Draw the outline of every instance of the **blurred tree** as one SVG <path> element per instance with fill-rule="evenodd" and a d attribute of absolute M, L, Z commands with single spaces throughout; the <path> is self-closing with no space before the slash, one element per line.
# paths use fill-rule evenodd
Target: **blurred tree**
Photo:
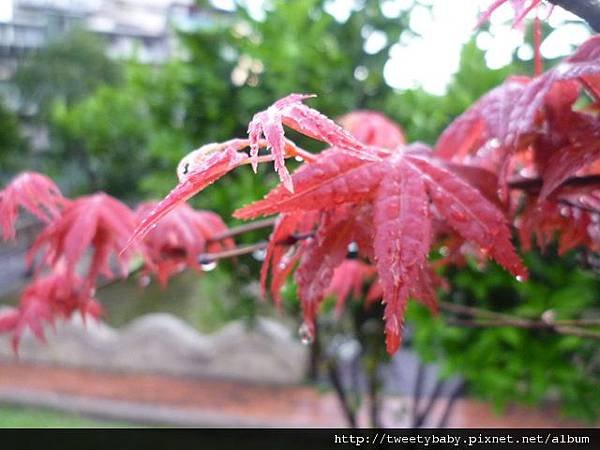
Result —
<path fill-rule="evenodd" d="M 0 176 L 7 175 L 11 175 L 22 167 L 20 163 L 25 147 L 25 142 L 20 129 L 18 118 L 5 104 L 2 98 L 0 98 Z"/>
<path fill-rule="evenodd" d="M 110 60 L 106 54 L 104 46 L 99 37 L 80 29 L 75 29 L 65 35 L 61 35 L 40 50 L 30 55 L 19 66 L 12 80 L 18 91 L 21 105 L 21 112 L 27 115 L 32 115 L 41 120 L 46 120 L 51 110 L 53 102 L 58 101 L 70 104 L 88 95 L 97 87 L 104 84 L 113 84 L 119 81 L 121 75 L 118 63 Z"/>
<path fill-rule="evenodd" d="M 158 68 L 131 62 L 127 67 L 123 83 L 116 86 L 103 86 L 97 89 L 94 94 L 70 106 L 64 102 L 56 102 L 51 115 L 54 143 L 52 151 L 53 161 L 59 162 L 60 166 L 54 169 L 68 175 L 64 181 L 72 191 L 104 190 L 113 195 L 129 199 L 139 197 L 139 183 L 148 175 L 147 186 L 151 186 L 154 178 L 169 175 L 163 178 L 161 186 L 173 184 L 176 180 L 173 168 L 181 157 L 181 152 L 191 147 L 183 127 L 187 94 L 184 83 L 190 68 L 175 62 Z"/>

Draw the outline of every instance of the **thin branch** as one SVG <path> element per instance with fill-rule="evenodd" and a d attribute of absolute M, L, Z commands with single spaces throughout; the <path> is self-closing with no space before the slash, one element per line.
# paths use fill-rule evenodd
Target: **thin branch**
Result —
<path fill-rule="evenodd" d="M 249 254 L 259 250 L 263 250 L 267 248 L 268 242 L 266 241 L 261 241 L 254 244 L 247 245 L 241 246 L 219 252 L 202 253 L 198 257 L 198 261 L 202 264 L 208 263 L 223 259 Z"/>
<path fill-rule="evenodd" d="M 594 31 L 600 32 L 600 0 L 548 0 L 551 4 L 557 5 L 569 11 L 583 19 L 589 24 Z"/>
<path fill-rule="evenodd" d="M 233 237 L 238 235 L 243 234 L 265 228 L 269 228 L 273 226 L 278 218 L 269 218 L 267 219 L 259 220 L 252 222 L 247 223 L 239 226 L 230 228 L 226 231 L 210 239 L 210 242 L 218 241 Z"/>
<path fill-rule="evenodd" d="M 467 316 L 500 321 L 507 320 L 515 321 L 515 316 L 510 315 L 487 310 L 471 306 L 461 305 L 443 301 L 439 301 L 439 305 L 440 309 L 457 314 L 469 315 Z M 530 322 L 528 319 L 520 319 L 524 325 Z"/>
<path fill-rule="evenodd" d="M 445 320 L 446 325 L 474 328 L 485 328 L 510 327 L 528 329 L 543 329 L 554 332 L 558 334 L 569 335 L 585 338 L 600 339 L 600 332 L 585 329 L 577 327 L 559 326 L 542 321 L 530 321 L 517 318 L 514 320 L 506 320 L 498 321 L 449 318 Z"/>

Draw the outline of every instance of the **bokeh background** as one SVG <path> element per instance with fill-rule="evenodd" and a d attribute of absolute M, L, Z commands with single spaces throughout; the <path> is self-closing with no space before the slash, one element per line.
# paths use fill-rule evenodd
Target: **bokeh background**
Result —
<path fill-rule="evenodd" d="M 476 28 L 478 14 L 492 2 L 469 0 L 306 0 L 301 1 L 167 0 L 2 0 L 0 7 L 0 182 L 5 183 L 19 171 L 34 170 L 49 174 L 69 197 L 102 190 L 131 204 L 165 195 L 176 184 L 175 167 L 184 154 L 204 144 L 243 136 L 253 114 L 290 92 L 317 93 L 311 105 L 333 118 L 356 109 L 380 110 L 401 125 L 409 139 L 433 144 L 443 128 L 484 93 L 513 74 L 533 74 L 532 24 L 513 27 L 511 8 L 500 9 L 489 22 Z M 183 273 L 164 290 L 152 283 L 143 290 L 135 278 L 98 291 L 106 311 L 105 325 L 126 335 L 141 318 L 161 318 L 171 324 L 150 328 L 128 352 L 162 339 L 165 327 L 180 327 L 204 337 L 230 332 L 230 347 L 223 345 L 211 364 L 227 365 L 225 356 L 245 333 L 250 333 L 260 362 L 263 341 L 287 330 L 283 339 L 301 368 L 286 379 L 267 376 L 280 366 L 265 364 L 245 380 L 243 370 L 203 372 L 168 370 L 167 346 L 147 357 L 166 360 L 164 364 L 141 363 L 125 373 L 110 371 L 103 380 L 101 369 L 76 358 L 52 358 L 36 347 L 37 360 L 18 362 L 8 353 L 0 358 L 0 426 L 59 426 L 139 424 L 214 424 L 211 419 L 220 416 L 222 425 L 251 424 L 344 425 L 326 361 L 337 361 L 342 384 L 358 407 L 365 405 L 364 378 L 369 369 L 359 357 L 368 345 L 353 322 L 361 307 L 356 305 L 337 320 L 328 301 L 322 319 L 323 338 L 318 349 L 302 347 L 296 334 L 300 320 L 292 282 L 286 287 L 283 312 L 260 299 L 256 283 L 261 254 L 206 268 L 207 274 Z M 410 307 L 404 349 L 389 361 L 383 354 L 373 363 L 383 375 L 384 424 L 473 425 L 557 425 L 597 423 L 600 406 L 600 353 L 597 342 L 535 330 L 508 328 L 472 329 L 449 326 L 417 305 Z M 532 274 L 530 282 L 520 283 L 493 264 L 447 270 L 452 289 L 443 295 L 449 299 L 522 316 L 598 317 L 600 313 L 600 282 L 598 257 L 579 249 L 559 258 L 553 248 L 524 255 Z M 235 209 L 263 195 L 278 182 L 272 171 L 261 168 L 257 177 L 249 170 L 239 170 L 193 199 L 193 206 L 218 211 L 230 225 L 238 224 L 229 214 Z M 590 29 L 580 20 L 557 7 L 543 24 L 542 56 L 548 68 L 590 36 Z M 24 251 L 39 230 L 34 223 L 22 223 L 19 242 L 0 247 L 0 304 L 15 304 L 28 274 L 23 261 Z M 156 410 L 166 405 L 182 414 L 179 422 L 139 410 L 123 415 L 95 408 L 94 397 L 122 401 Z M 122 381 L 168 387 L 191 399 L 187 404 L 167 396 L 128 398 Z M 80 385 L 77 391 L 47 380 L 71 378 Z M 63 396 L 35 403 L 33 391 Z M 258 231 L 239 240 L 243 243 L 266 237 Z M 95 384 L 114 383 L 115 389 L 99 392 Z M 247 403 L 231 405 L 231 397 L 246 397 Z M 314 151 L 321 148 L 300 139 L 299 143 Z M 93 406 L 72 402 L 84 396 Z M 89 421 L 89 414 L 111 421 Z"/>

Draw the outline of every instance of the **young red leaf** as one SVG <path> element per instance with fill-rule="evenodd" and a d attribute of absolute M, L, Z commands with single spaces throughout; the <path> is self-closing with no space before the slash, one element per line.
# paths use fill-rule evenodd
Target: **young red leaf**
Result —
<path fill-rule="evenodd" d="M 275 162 L 275 167 L 284 186 L 291 192 L 295 189 L 284 163 L 284 135 L 283 124 L 307 136 L 334 146 L 342 148 L 359 158 L 369 160 L 378 160 L 377 156 L 346 131 L 330 119 L 302 103 L 303 100 L 313 97 L 315 95 L 299 94 L 291 94 L 278 100 L 270 107 L 265 110 L 255 114 L 248 127 L 248 131 L 251 148 L 250 156 L 253 160 L 253 167 L 256 168 L 260 140 L 264 137 L 270 146 Z"/>
<path fill-rule="evenodd" d="M 561 202 L 558 198 L 540 201 L 532 197 L 527 203 L 520 217 L 519 232 L 522 245 L 525 250 L 531 250 L 532 237 L 535 237 L 537 245 L 543 249 L 549 245 L 557 233 L 559 246 L 558 250 L 560 254 L 579 246 L 583 246 L 593 251 L 600 251 L 600 233 L 594 231 L 597 227 L 597 218 L 593 219 L 594 214 L 579 207 L 574 207 Z M 589 197 L 591 201 L 595 193 L 593 192 L 585 196 L 577 194 L 578 199 Z M 600 193 L 595 200 L 600 205 Z"/>
<path fill-rule="evenodd" d="M 261 269 L 260 278 L 260 283 L 263 296 L 266 296 L 266 286 L 270 267 L 271 269 L 272 278 L 271 287 L 271 295 L 277 304 L 281 304 L 281 299 L 280 290 L 287 276 L 291 271 L 297 261 L 296 254 L 293 247 L 296 243 L 295 236 L 299 235 L 303 235 L 311 231 L 318 218 L 318 214 L 312 213 L 297 213 L 295 214 L 283 214 L 278 220 L 270 237 L 265 256 Z"/>
<path fill-rule="evenodd" d="M 28 328 L 41 341 L 45 341 L 44 324 L 53 324 L 56 317 L 69 318 L 74 312 L 80 312 L 84 318 L 88 316 L 99 318 L 101 314 L 101 307 L 93 297 L 86 281 L 79 277 L 62 272 L 55 272 L 37 279 L 25 288 L 22 294 L 19 307 L 0 312 L 0 333 L 11 333 L 13 337 L 13 346 L 16 353 L 23 332 Z"/>
<path fill-rule="evenodd" d="M 335 269 L 329 286 L 324 293 L 325 297 L 332 296 L 336 297 L 336 315 L 340 316 L 347 300 L 351 295 L 357 299 L 361 297 L 363 287 L 368 281 L 372 280 L 377 270 L 372 266 L 356 259 L 346 259 Z"/>
<path fill-rule="evenodd" d="M 68 274 L 75 274 L 79 265 L 88 249 L 93 249 L 93 256 L 85 277 L 88 282 L 93 284 L 97 275 L 102 275 L 108 278 L 118 275 L 110 268 L 109 260 L 111 255 L 115 256 L 121 275 L 126 276 L 128 269 L 127 264 L 129 257 L 129 253 L 119 254 L 134 229 L 134 216 L 130 209 L 122 203 L 104 193 L 81 197 L 75 200 L 67 206 L 60 217 L 43 230 L 34 243 L 29 253 L 30 262 L 38 252 L 42 251 L 41 263 L 51 267 L 64 259 Z"/>
<path fill-rule="evenodd" d="M 24 172 L 13 179 L 0 193 L 0 228 L 5 240 L 15 238 L 14 226 L 17 219 L 19 207 L 23 208 L 45 223 L 49 223 L 60 215 L 61 210 L 69 202 L 62 195 L 59 189 L 53 181 L 44 175 L 33 172 Z"/>
<path fill-rule="evenodd" d="M 161 285 L 165 286 L 172 275 L 188 267 L 199 270 L 198 255 L 208 251 L 219 251 L 234 247 L 233 239 L 227 239 L 211 242 L 212 239 L 227 231 L 227 226 L 217 214 L 207 211 L 196 211 L 183 202 L 173 209 L 171 213 L 162 220 L 146 234 L 143 240 L 145 261 L 148 271 L 156 274 Z M 137 207 L 136 215 L 143 218 L 150 211 L 156 207 L 157 202 L 148 202 Z"/>

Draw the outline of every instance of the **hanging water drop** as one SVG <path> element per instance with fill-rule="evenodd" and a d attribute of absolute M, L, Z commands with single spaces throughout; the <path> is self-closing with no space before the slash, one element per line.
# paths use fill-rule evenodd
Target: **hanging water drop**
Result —
<path fill-rule="evenodd" d="M 252 252 L 252 256 L 255 260 L 260 261 L 264 261 L 264 260 L 266 256 L 266 250 L 264 249 L 258 249 Z"/>
<path fill-rule="evenodd" d="M 142 275 L 139 279 L 139 285 L 142 287 L 147 287 L 151 282 L 151 277 L 148 275 Z"/>
<path fill-rule="evenodd" d="M 300 156 L 296 156 L 294 157 L 295 161 L 299 162 L 303 162 L 305 160 Z"/>
<path fill-rule="evenodd" d="M 519 282 L 523 282 L 525 281 L 525 277 L 521 275 L 517 275 L 519 276 L 516 276 L 516 280 Z"/>
<path fill-rule="evenodd" d="M 214 270 L 217 266 L 217 265 L 216 261 L 208 261 L 203 263 L 202 262 L 201 267 L 202 271 L 207 272 Z"/>
<path fill-rule="evenodd" d="M 309 345 L 313 343 L 314 339 L 310 331 L 310 327 L 305 323 L 301 323 L 303 324 L 299 327 L 298 333 L 300 340 L 303 345 Z"/>

